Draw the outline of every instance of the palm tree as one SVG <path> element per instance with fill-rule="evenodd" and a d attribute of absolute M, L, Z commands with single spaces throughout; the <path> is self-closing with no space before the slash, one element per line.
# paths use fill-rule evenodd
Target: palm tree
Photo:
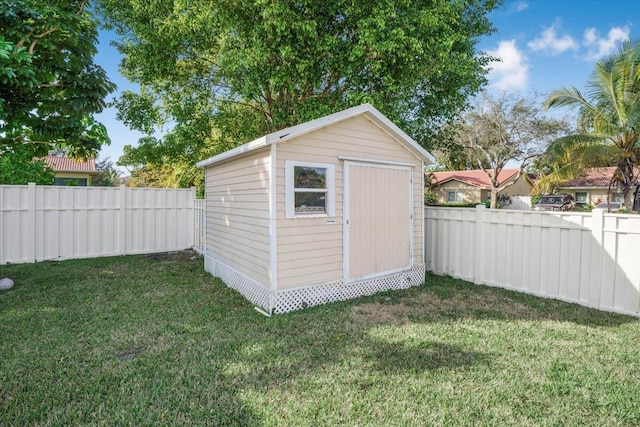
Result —
<path fill-rule="evenodd" d="M 537 182 L 534 191 L 545 192 L 563 182 L 577 177 L 586 168 L 602 166 L 617 166 L 609 185 L 619 187 L 623 194 L 625 207 L 630 210 L 633 204 L 631 188 L 638 182 L 637 164 L 640 157 L 640 43 L 626 42 L 617 53 L 596 64 L 596 68 L 589 80 L 585 96 L 577 88 L 563 88 L 552 92 L 545 103 L 546 107 L 566 107 L 576 109 L 578 113 L 578 122 L 581 132 L 563 137 L 553 142 L 549 147 L 546 154 L 550 166 L 551 172 Z"/>

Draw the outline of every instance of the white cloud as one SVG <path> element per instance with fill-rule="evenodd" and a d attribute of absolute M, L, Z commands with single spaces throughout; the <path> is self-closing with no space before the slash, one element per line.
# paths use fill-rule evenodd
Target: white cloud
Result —
<path fill-rule="evenodd" d="M 497 49 L 486 52 L 491 56 L 500 58 L 502 62 L 491 62 L 489 65 L 490 70 L 488 76 L 490 86 L 499 90 L 515 90 L 524 89 L 528 82 L 528 58 L 517 48 L 515 40 L 507 40 L 499 42 Z"/>
<path fill-rule="evenodd" d="M 612 27 L 609 32 L 607 38 L 599 38 L 596 28 L 588 28 L 584 33 L 584 44 L 589 49 L 585 59 L 596 61 L 613 53 L 619 43 L 629 40 L 630 29 L 625 25 L 624 27 Z"/>
<path fill-rule="evenodd" d="M 554 55 L 556 55 L 570 49 L 576 51 L 579 47 L 578 42 L 569 35 L 565 34 L 561 36 L 558 35 L 558 31 L 560 27 L 560 24 L 556 22 L 550 27 L 545 30 L 535 39 L 528 43 L 528 47 L 534 51 L 547 51 Z"/>
<path fill-rule="evenodd" d="M 507 15 L 518 13 L 523 11 L 529 8 L 529 4 L 525 1 L 521 0 L 515 2 L 510 5 L 507 11 Z"/>

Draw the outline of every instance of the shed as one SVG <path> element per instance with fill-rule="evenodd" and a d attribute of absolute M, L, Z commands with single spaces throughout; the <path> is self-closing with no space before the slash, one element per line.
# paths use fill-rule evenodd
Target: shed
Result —
<path fill-rule="evenodd" d="M 205 169 L 206 219 L 207 223 L 205 269 L 269 313 L 282 313 L 310 306 L 367 295 L 386 290 L 407 288 L 423 283 L 425 273 L 423 220 L 424 165 L 434 163 L 434 158 L 411 138 L 371 105 L 365 104 L 272 133 L 196 164 Z"/>

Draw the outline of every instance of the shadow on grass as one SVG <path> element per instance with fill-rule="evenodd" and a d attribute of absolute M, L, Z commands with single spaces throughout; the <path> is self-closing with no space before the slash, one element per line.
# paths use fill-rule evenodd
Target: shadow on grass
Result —
<path fill-rule="evenodd" d="M 550 320 L 598 327 L 617 326 L 637 319 L 512 292 L 469 284 L 455 279 L 427 276 L 426 286 L 322 306 L 265 319 L 244 298 L 202 270 L 202 259 L 155 260 L 144 256 L 94 259 L 7 267 L 0 273 L 16 278 L 16 288 L 0 296 L 0 323 L 4 326 L 0 349 L 0 414 L 8 423 L 45 424 L 89 424 L 94 423 L 152 425 L 172 423 L 221 425 L 380 424 L 396 422 L 392 414 L 364 416 L 342 401 L 361 403 L 371 400 L 388 409 L 410 403 L 413 391 L 404 382 L 423 384 L 426 376 L 450 382 L 449 372 L 474 371 L 477 366 L 491 366 L 497 356 L 489 346 L 482 352 L 477 342 L 436 337 L 421 326 L 435 326 L 445 334 L 449 324 L 458 320 Z M 135 351 L 135 357 L 122 357 Z"/>
<path fill-rule="evenodd" d="M 413 290 L 405 296 L 398 296 L 405 303 L 410 306 L 423 303 L 431 309 L 435 318 L 442 317 L 454 319 L 459 318 L 507 320 L 546 320 L 562 322 L 570 322 L 585 326 L 601 327 L 614 326 L 636 322 L 640 319 L 630 316 L 606 312 L 572 303 L 546 298 L 537 297 L 520 292 L 474 284 L 449 277 L 437 276 L 427 272 L 424 287 Z"/>

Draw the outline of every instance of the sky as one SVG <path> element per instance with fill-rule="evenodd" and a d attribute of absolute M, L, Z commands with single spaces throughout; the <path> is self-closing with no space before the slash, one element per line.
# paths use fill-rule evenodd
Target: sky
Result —
<path fill-rule="evenodd" d="M 597 61 L 617 51 L 625 40 L 640 41 L 640 0 L 506 0 L 503 6 L 488 15 L 497 30 L 494 34 L 481 38 L 477 46 L 478 50 L 502 59 L 490 65 L 488 91 L 514 93 L 525 96 L 533 91 L 544 93 L 562 87 L 576 87 L 583 90 Z M 124 145 L 135 145 L 142 134 L 130 130 L 116 119 L 115 108 L 107 108 L 97 119 L 106 126 L 112 145 L 103 147 L 99 156 L 102 160 L 107 157 L 115 163 L 122 154 Z M 99 53 L 94 60 L 105 69 L 110 79 L 118 86 L 118 90 L 109 96 L 110 101 L 122 90 L 136 91 L 137 87 L 128 82 L 117 70 L 121 58 L 116 49 L 109 43 L 117 38 L 113 33 L 102 31 L 99 38 Z"/>

